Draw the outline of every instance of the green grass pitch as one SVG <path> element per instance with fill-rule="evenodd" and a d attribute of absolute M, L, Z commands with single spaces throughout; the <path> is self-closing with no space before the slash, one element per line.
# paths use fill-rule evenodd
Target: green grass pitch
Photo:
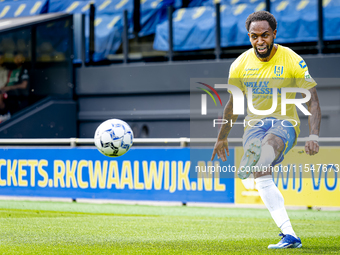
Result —
<path fill-rule="evenodd" d="M 1 233 L 0 254 L 285 254 L 289 253 L 300 254 L 340 254 L 340 211 L 288 210 L 294 229 L 302 240 L 303 248 L 299 249 L 279 250 L 267 250 L 268 244 L 279 242 L 279 230 L 274 223 L 268 211 L 263 209 L 246 209 L 193 207 L 124 205 L 46 202 L 0 201 L 0 227 Z"/>

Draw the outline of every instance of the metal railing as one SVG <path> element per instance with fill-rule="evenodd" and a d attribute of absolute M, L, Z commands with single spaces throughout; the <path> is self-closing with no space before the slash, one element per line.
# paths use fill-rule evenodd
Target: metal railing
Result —
<path fill-rule="evenodd" d="M 94 138 L 75 138 L 53 139 L 43 139 L 39 138 L 35 139 L 16 139 L 0 139 L 0 145 L 68 145 L 74 147 L 81 145 L 94 145 Z M 136 145 L 144 144 L 151 145 L 157 144 L 168 145 L 172 145 L 177 144 L 182 147 L 186 147 L 190 144 L 196 144 L 194 143 L 205 144 L 212 144 L 216 142 L 216 138 L 189 138 L 184 137 L 180 138 L 135 138 L 132 142 Z M 340 142 L 340 137 L 319 137 L 319 143 L 328 143 L 334 145 Z M 241 138 L 229 138 L 228 141 L 229 144 L 237 144 L 242 143 L 243 139 Z M 307 141 L 308 137 L 298 138 L 297 143 L 303 143 Z"/>

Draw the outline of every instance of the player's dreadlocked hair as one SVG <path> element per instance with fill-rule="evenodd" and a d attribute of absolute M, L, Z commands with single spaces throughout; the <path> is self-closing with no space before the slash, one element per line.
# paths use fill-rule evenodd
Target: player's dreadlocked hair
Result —
<path fill-rule="evenodd" d="M 277 26 L 277 22 L 274 16 L 270 13 L 266 11 L 257 11 L 259 12 L 255 12 L 249 15 L 246 21 L 245 25 L 248 32 L 249 32 L 249 29 L 251 22 L 257 21 L 261 21 L 266 20 L 269 24 L 273 31 L 275 30 Z"/>

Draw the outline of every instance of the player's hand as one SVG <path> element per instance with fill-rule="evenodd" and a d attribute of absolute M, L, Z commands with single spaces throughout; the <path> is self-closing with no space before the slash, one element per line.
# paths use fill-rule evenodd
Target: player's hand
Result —
<path fill-rule="evenodd" d="M 214 147 L 213 153 L 211 159 L 212 162 L 214 158 L 216 154 L 218 154 L 217 155 L 219 159 L 220 157 L 223 162 L 227 160 L 226 153 L 227 151 L 227 156 L 229 156 L 228 142 L 227 139 L 223 139 L 225 140 L 217 140 L 217 141 Z"/>
<path fill-rule="evenodd" d="M 311 156 L 317 154 L 319 151 L 319 146 L 317 141 L 307 141 L 305 144 L 305 150 L 307 154 Z"/>

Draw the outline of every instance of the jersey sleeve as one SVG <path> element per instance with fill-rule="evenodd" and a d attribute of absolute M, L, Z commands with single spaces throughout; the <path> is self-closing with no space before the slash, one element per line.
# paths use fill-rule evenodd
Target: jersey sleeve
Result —
<path fill-rule="evenodd" d="M 229 73 L 228 84 L 231 85 L 238 87 L 243 93 L 245 93 L 245 89 L 242 83 L 242 81 L 238 71 L 237 72 L 237 68 L 235 68 L 235 61 L 230 67 Z M 229 89 L 228 92 L 230 93 Z"/>
<path fill-rule="evenodd" d="M 310 89 L 317 85 L 317 84 L 314 79 L 313 79 L 309 73 L 309 71 L 307 65 L 304 60 L 301 57 L 297 59 L 298 62 L 294 69 L 295 69 L 295 74 L 294 74 L 297 87 L 306 89 Z"/>

